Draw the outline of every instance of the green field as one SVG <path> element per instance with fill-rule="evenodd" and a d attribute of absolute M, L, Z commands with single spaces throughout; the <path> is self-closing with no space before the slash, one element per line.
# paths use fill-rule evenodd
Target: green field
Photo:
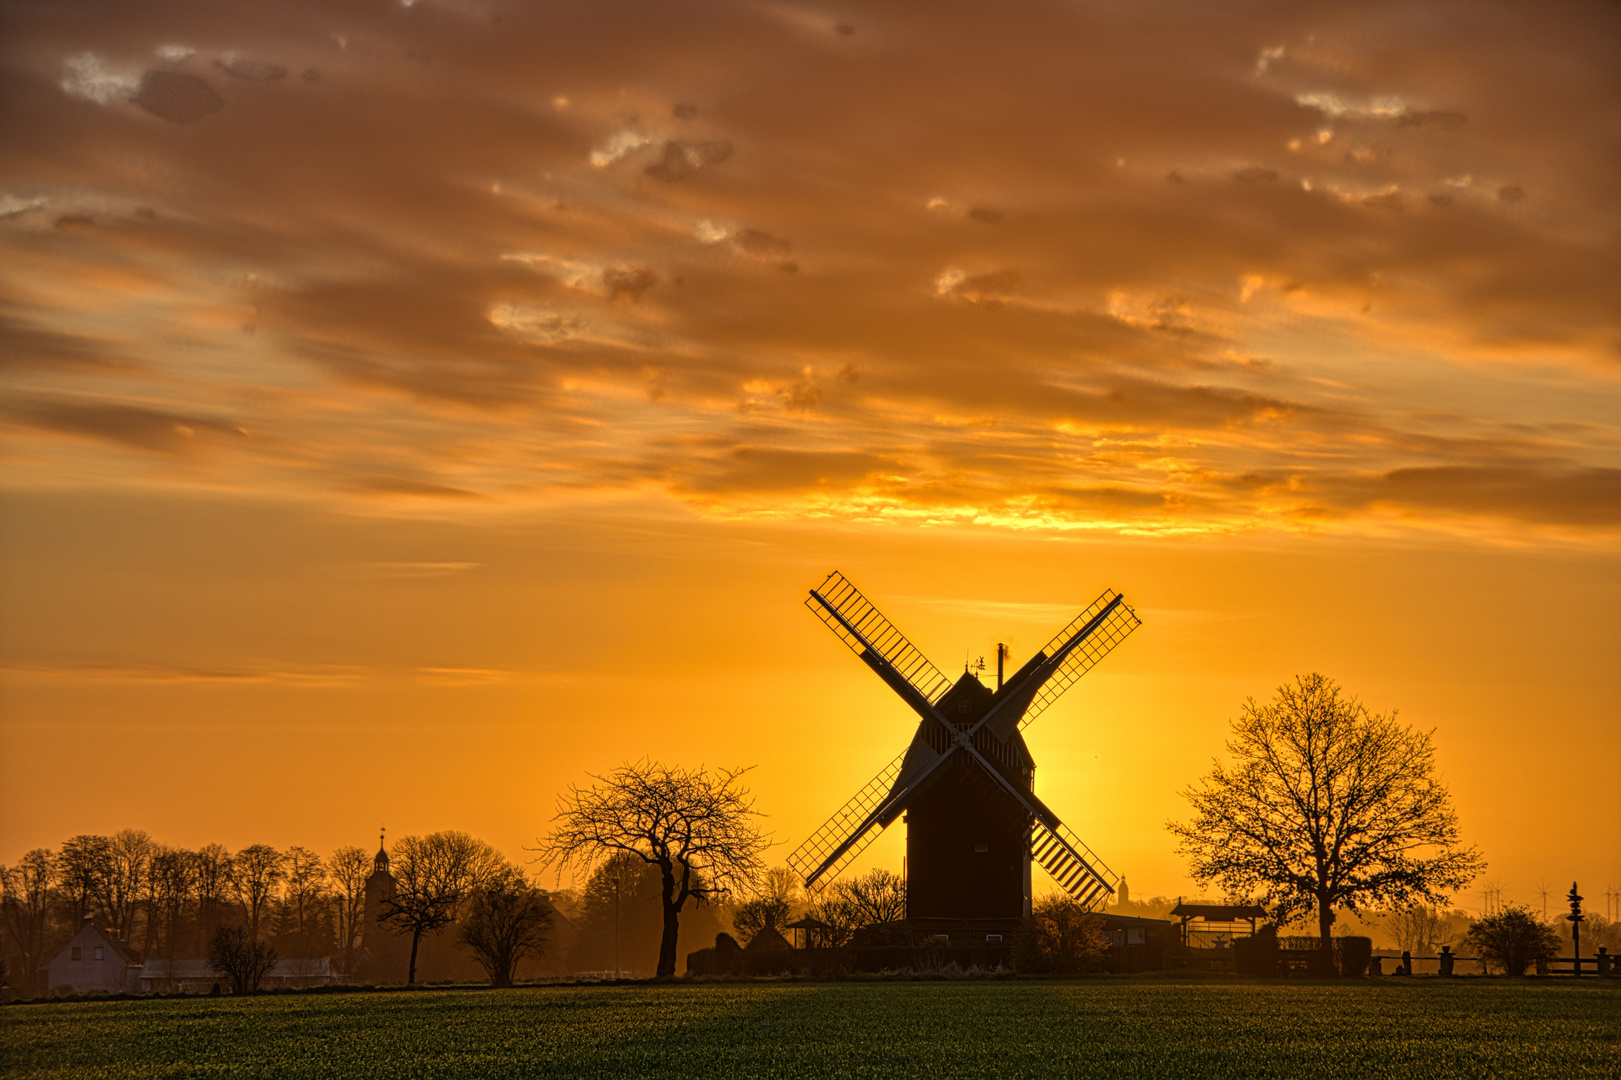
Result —
<path fill-rule="evenodd" d="M 1539 980 L 1371 980 L 1348 984 L 1141 977 L 1072 981 L 952 981 L 533 987 L 502 991 L 470 989 L 15 1005 L 0 1009 L 1 1063 L 6 1077 L 559 1077 L 804 1078 L 1109 1077 L 1400 1077 L 1621 1077 L 1621 986 Z"/>

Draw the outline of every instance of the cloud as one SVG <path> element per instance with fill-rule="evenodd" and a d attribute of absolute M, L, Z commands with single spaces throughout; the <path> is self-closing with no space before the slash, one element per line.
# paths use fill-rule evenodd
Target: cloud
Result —
<path fill-rule="evenodd" d="M 69 19 L 19 8 L 4 47 L 16 121 L 0 151 L 0 308 L 8 453 L 63 483 L 97 484 L 136 461 L 147 481 L 364 502 L 370 512 L 492 511 L 609 492 L 658 490 L 705 513 L 779 513 L 1068 529 L 1225 530 L 1501 521 L 1608 536 L 1604 470 L 1621 467 L 1615 163 L 1602 156 L 1618 107 L 1593 89 L 1618 62 L 1615 12 L 1444 4 L 1420 20 L 1399 4 L 1260 12 L 1016 6 L 989 20 L 971 3 L 892 6 L 844 34 L 838 17 L 808 8 L 634 5 L 624 20 L 593 10 L 357 8 L 336 32 L 327 8 L 300 0 L 275 10 L 191 2 L 105 17 L 63 0 Z"/>

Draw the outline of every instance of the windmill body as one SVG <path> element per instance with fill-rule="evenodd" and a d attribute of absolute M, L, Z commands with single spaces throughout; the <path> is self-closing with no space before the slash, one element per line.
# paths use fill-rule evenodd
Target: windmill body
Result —
<path fill-rule="evenodd" d="M 1034 793 L 1034 761 L 1019 731 L 1139 624 L 1120 596 L 1109 590 L 993 692 L 968 671 L 954 683 L 941 674 L 841 574 L 833 573 L 806 603 L 918 716 L 920 722 L 907 748 L 787 859 L 813 893 L 823 888 L 889 825 L 904 814 L 907 826 L 908 925 L 915 932 L 946 935 L 967 945 L 1004 938 L 1030 910 L 1032 860 L 1039 863 L 1067 893 L 1086 906 L 1100 905 L 1115 889 L 1115 877 Z"/>
<path fill-rule="evenodd" d="M 908 805 L 905 815 L 907 830 L 908 921 L 917 930 L 949 933 L 959 927 L 982 927 L 988 932 L 1007 932 L 1029 911 L 1031 882 L 1030 852 L 1032 817 L 1021 802 L 988 776 L 972 757 L 963 753 L 938 771 Z M 1015 729 L 1005 741 L 984 730 L 974 735 L 975 745 L 1009 782 L 1033 798 L 1034 763 L 1021 735 Z M 940 702 L 940 709 L 961 731 L 982 716 L 996 696 L 974 676 L 966 672 Z M 929 741 L 932 751 L 943 752 L 949 741 L 934 723 L 923 720 L 914 739 Z"/>

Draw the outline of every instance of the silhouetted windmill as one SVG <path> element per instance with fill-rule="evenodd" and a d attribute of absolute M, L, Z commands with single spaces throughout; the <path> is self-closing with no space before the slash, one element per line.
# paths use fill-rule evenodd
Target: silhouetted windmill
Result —
<path fill-rule="evenodd" d="M 1004 683 L 1002 647 L 998 651 L 998 688 L 993 692 L 968 671 L 952 684 L 841 574 L 834 572 L 808 598 L 807 605 L 922 718 L 909 747 L 866 785 L 787 859 L 812 892 L 823 888 L 903 812 L 907 815 L 908 921 L 913 928 L 940 932 L 1011 929 L 1029 909 L 1032 856 L 1076 900 L 1089 907 L 1105 902 L 1115 889 L 1115 877 L 1033 792 L 1034 762 L 1019 732 L 1141 623 L 1119 594 L 1107 590 Z"/>

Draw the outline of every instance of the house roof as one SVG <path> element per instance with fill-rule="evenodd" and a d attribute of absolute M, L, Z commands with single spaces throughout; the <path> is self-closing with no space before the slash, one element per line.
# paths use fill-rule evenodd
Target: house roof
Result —
<path fill-rule="evenodd" d="M 114 955 L 130 965 L 139 965 L 141 961 L 139 956 L 125 943 L 120 940 L 111 932 L 95 925 L 91 918 L 86 916 L 79 929 L 58 954 L 59 956 L 75 944 L 82 946 L 92 942 L 98 942 L 111 949 Z"/>
<path fill-rule="evenodd" d="M 786 924 L 784 928 L 789 929 L 822 930 L 831 929 L 829 924 L 811 915 L 808 915 L 796 921 Z"/>
<path fill-rule="evenodd" d="M 752 937 L 744 948 L 748 951 L 777 950 L 792 949 L 791 945 L 774 926 L 768 924 Z"/>
<path fill-rule="evenodd" d="M 1232 905 L 1179 903 L 1169 914 L 1186 919 L 1195 918 L 1213 922 L 1227 922 L 1265 917 L 1267 910 L 1257 905 Z"/>

